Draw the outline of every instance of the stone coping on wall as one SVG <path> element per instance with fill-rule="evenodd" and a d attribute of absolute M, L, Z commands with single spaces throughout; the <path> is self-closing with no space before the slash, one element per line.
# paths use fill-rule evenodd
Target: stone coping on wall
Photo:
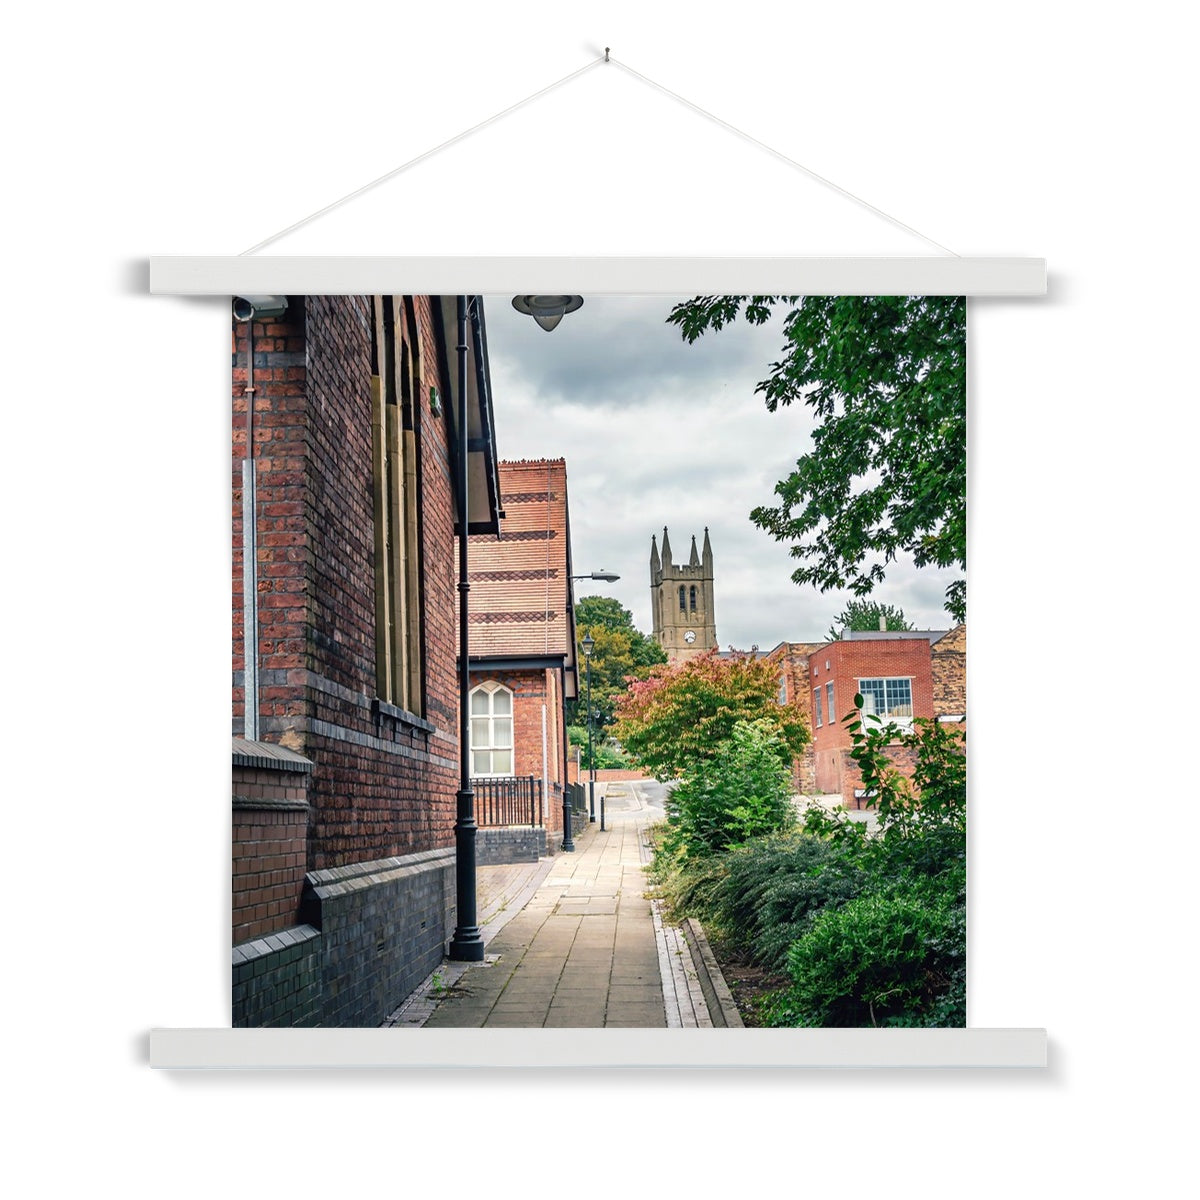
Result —
<path fill-rule="evenodd" d="M 287 950 L 291 946 L 302 945 L 320 937 L 320 931 L 310 925 L 302 924 L 261 936 L 236 945 L 232 949 L 232 962 L 234 967 L 266 958 L 273 954 Z"/>
<path fill-rule="evenodd" d="M 277 744 L 234 737 L 232 741 L 232 761 L 235 766 L 306 773 L 311 773 L 313 769 L 313 762 L 301 754 Z"/>
<path fill-rule="evenodd" d="M 356 863 L 309 872 L 306 877 L 306 885 L 310 887 L 323 899 L 371 887 L 438 866 L 454 864 L 456 849 L 450 847 L 383 859 Z"/>
<path fill-rule="evenodd" d="M 307 812 L 310 807 L 307 801 L 273 798 L 255 798 L 233 794 L 231 807 L 233 811 L 251 812 L 298 811 Z"/>

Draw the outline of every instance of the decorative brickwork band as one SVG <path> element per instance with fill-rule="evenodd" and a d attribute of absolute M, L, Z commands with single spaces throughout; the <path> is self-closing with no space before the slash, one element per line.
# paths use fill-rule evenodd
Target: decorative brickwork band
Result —
<path fill-rule="evenodd" d="M 520 623 L 529 622 L 542 622 L 558 620 L 560 614 L 556 612 L 525 611 L 523 612 L 484 613 L 471 613 L 468 619 L 470 624 Z"/>
<path fill-rule="evenodd" d="M 558 578 L 560 572 L 554 567 L 534 569 L 513 570 L 493 570 L 472 572 L 469 577 L 471 582 L 504 582 L 542 580 L 548 578 Z"/>

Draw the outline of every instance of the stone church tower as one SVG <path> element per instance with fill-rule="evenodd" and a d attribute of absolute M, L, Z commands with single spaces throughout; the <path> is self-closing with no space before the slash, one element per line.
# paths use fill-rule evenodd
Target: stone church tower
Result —
<path fill-rule="evenodd" d="M 705 529 L 702 552 L 698 552 L 694 535 L 687 565 L 674 565 L 667 530 L 664 526 L 661 559 L 655 536 L 652 536 L 650 571 L 654 638 L 665 650 L 670 662 L 682 661 L 717 646 L 713 586 L 713 558 L 707 528 Z"/>

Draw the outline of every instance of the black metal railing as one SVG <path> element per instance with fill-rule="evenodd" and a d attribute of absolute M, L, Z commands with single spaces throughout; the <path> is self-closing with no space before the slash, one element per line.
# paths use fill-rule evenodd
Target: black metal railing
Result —
<path fill-rule="evenodd" d="M 539 827 L 544 826 L 542 779 L 531 776 L 504 778 L 473 778 L 471 784 L 473 793 L 476 824 L 481 827 L 524 825 Z"/>
<path fill-rule="evenodd" d="M 577 832 L 587 825 L 589 817 L 588 808 L 588 790 L 586 785 L 581 783 L 566 784 L 566 792 L 572 816 L 572 823 L 573 831 Z"/>

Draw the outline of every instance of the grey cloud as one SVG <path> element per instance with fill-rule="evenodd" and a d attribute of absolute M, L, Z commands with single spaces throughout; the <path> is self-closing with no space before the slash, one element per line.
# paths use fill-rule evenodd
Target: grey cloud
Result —
<path fill-rule="evenodd" d="M 682 415 L 696 397 L 730 393 L 734 403 L 763 404 L 753 390 L 782 345 L 781 321 L 756 328 L 737 323 L 718 334 L 708 334 L 689 346 L 666 320 L 677 297 L 585 298 L 584 309 L 567 317 L 548 335 L 527 316 L 515 312 L 506 297 L 487 297 L 486 307 L 492 362 L 497 377 L 509 385 L 516 370 L 537 400 L 622 409 L 645 403 L 650 379 L 659 397 L 672 397 Z"/>

